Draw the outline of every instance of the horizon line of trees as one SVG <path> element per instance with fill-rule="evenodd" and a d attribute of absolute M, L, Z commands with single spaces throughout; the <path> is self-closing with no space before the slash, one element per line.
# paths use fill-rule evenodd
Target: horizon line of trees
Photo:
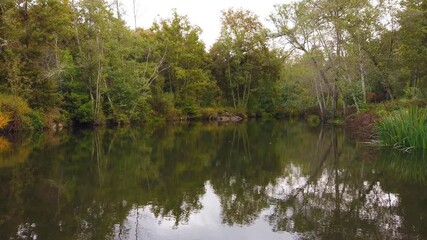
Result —
<path fill-rule="evenodd" d="M 276 28 L 268 30 L 254 13 L 241 9 L 230 9 L 222 11 L 220 35 L 208 52 L 200 39 L 201 29 L 190 22 L 188 18 L 173 11 L 171 18 L 158 20 L 148 29 L 129 29 L 123 21 L 119 1 L 91 0 L 4 0 L 0 6 L 0 128 L 12 130 L 27 128 L 41 128 L 58 123 L 101 124 L 112 122 L 119 124 L 161 118 L 174 119 L 183 117 L 204 118 L 226 111 L 232 111 L 239 115 L 259 116 L 280 114 L 299 115 L 309 112 L 317 114 L 323 119 L 334 118 L 341 110 L 350 107 L 360 110 L 367 102 L 402 98 L 423 100 L 427 79 L 427 25 L 426 2 L 418 0 L 383 0 L 379 1 L 359 0 L 346 1 L 306 0 L 278 5 L 270 18 Z"/>

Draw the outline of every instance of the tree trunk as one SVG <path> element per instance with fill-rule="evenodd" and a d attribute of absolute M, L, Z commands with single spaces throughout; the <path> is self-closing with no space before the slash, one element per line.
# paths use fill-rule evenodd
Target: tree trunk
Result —
<path fill-rule="evenodd" d="M 365 103 L 367 102 L 366 91 L 366 85 L 365 80 L 366 72 L 365 65 L 364 65 L 362 53 L 361 46 L 362 45 L 358 44 L 359 50 L 359 62 L 360 66 L 361 84 L 363 96 L 363 102 Z"/>

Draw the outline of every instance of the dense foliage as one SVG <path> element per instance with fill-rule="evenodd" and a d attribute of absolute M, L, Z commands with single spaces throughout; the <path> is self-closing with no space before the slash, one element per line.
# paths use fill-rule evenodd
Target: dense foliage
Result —
<path fill-rule="evenodd" d="M 202 29 L 192 24 L 188 18 L 173 11 L 170 18 L 158 20 L 150 29 L 131 29 L 124 24 L 118 1 L 110 2 L 103 0 L 5 0 L 0 3 L 0 90 L 1 96 L 0 128 L 9 130 L 32 129 L 72 123 L 94 125 L 108 122 L 122 124 L 160 119 L 206 118 L 211 115 L 230 111 L 240 115 L 259 116 L 316 114 L 324 120 L 336 118 L 348 108 L 363 109 L 367 103 L 395 99 L 424 99 L 427 86 L 427 3 L 421 0 L 383 1 L 353 0 L 349 1 L 304 0 L 277 6 L 270 20 L 277 27 L 273 30 L 266 29 L 254 13 L 241 9 L 223 10 L 221 34 L 209 51 L 200 39 Z M 23 115 L 10 114 L 9 99 L 18 99 L 14 111 Z"/>
<path fill-rule="evenodd" d="M 298 58 L 294 58 L 293 67 L 299 66 L 305 70 L 291 78 L 291 82 L 297 80 L 310 88 L 319 107 L 322 117 L 335 117 L 339 106 L 353 106 L 358 110 L 365 107 L 366 103 L 402 98 L 411 99 L 423 99 L 427 80 L 427 75 L 421 71 L 427 70 L 426 52 L 427 48 L 426 15 L 427 5 L 425 1 L 414 0 L 392 1 L 371 1 L 359 0 L 349 1 L 303 0 L 297 2 L 276 6 L 277 12 L 270 17 L 277 28 L 274 35 L 284 40 L 291 50 L 297 52 Z"/>

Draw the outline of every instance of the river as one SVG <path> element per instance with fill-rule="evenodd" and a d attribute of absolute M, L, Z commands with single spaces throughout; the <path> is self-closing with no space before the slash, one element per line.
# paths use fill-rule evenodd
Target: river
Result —
<path fill-rule="evenodd" d="M 301 122 L 281 121 L 250 122 L 237 124 L 194 123 L 188 124 L 169 124 L 159 127 L 131 127 L 107 129 L 65 131 L 60 133 L 45 133 L 33 136 L 14 136 L 0 137 L 0 239 L 151 239 L 155 240 L 182 239 L 427 239 L 427 153 L 403 153 L 389 149 L 383 149 L 354 141 L 342 128 L 328 126 L 312 128 Z"/>

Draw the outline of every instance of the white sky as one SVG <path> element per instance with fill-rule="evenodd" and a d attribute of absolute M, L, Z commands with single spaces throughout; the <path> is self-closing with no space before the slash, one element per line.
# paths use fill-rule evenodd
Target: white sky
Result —
<path fill-rule="evenodd" d="M 170 18 L 172 14 L 172 9 L 176 8 L 179 15 L 187 15 L 191 23 L 192 24 L 201 27 L 203 31 L 201 38 L 205 43 L 208 49 L 213 44 L 219 35 L 221 25 L 220 22 L 221 10 L 225 10 L 229 8 L 240 8 L 250 10 L 259 16 L 260 20 L 268 27 L 267 17 L 274 11 L 274 5 L 289 2 L 291 0 L 209 0 L 211 1 L 203 0 L 136 0 L 137 18 L 137 23 L 138 27 L 147 28 L 151 27 L 153 22 L 162 18 Z M 132 0 L 120 0 L 126 16 L 124 17 L 128 25 L 132 28 L 134 27 Z"/>

